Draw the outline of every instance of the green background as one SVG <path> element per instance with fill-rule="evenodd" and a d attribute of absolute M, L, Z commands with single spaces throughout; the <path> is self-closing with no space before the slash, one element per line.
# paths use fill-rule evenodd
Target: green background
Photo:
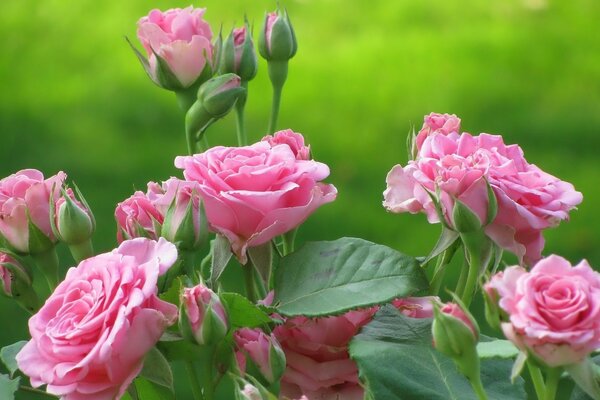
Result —
<path fill-rule="evenodd" d="M 440 227 L 428 225 L 423 215 L 389 215 L 381 206 L 386 174 L 395 163 L 406 163 L 405 141 L 408 130 L 421 127 L 423 115 L 432 111 L 454 113 L 462 118 L 464 131 L 502 133 L 507 143 L 520 143 L 529 161 L 573 184 L 584 194 L 584 201 L 568 223 L 546 233 L 546 253 L 558 253 L 575 262 L 583 258 L 600 267 L 600 214 L 595 210 L 600 202 L 600 135 L 600 3 L 596 0 L 302 0 L 282 2 L 288 9 L 298 37 L 299 51 L 290 64 L 290 75 L 284 90 L 279 126 L 304 133 L 317 159 L 331 166 L 330 182 L 338 186 L 339 198 L 314 214 L 300 230 L 299 241 L 356 236 L 395 247 L 411 255 L 425 255 L 434 243 Z M 95 212 L 99 227 L 94 242 L 101 252 L 115 247 L 114 206 L 151 180 L 163 180 L 180 174 L 173 166 L 174 156 L 185 153 L 182 115 L 172 93 L 157 88 L 149 81 L 123 37 L 135 38 L 136 21 L 151 8 L 186 7 L 188 2 L 127 0 L 3 0 L 0 23 L 0 177 L 24 168 L 38 168 L 49 176 L 62 169 L 79 185 Z M 208 0 L 195 6 L 208 7 L 206 16 L 216 33 L 222 23 L 226 32 L 246 14 L 259 30 L 265 10 L 274 9 L 274 1 L 240 0 Z M 258 77 L 250 83 L 247 122 L 250 140 L 259 140 L 265 133 L 270 103 L 270 89 L 264 60 L 260 60 Z M 26 319 L 9 299 L 0 299 L 3 327 L 0 331 L 0 345 L 26 338 Z M 231 115 L 208 132 L 210 143 L 235 144 L 234 119 Z"/>

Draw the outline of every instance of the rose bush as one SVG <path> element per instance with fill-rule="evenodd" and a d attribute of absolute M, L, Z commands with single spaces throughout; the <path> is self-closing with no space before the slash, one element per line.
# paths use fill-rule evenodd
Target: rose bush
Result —
<path fill-rule="evenodd" d="M 384 207 L 392 212 L 424 212 L 431 223 L 440 222 L 436 206 L 429 194 L 439 193 L 438 198 L 446 223 L 453 227 L 452 214 L 455 198 L 467 205 L 479 218 L 482 224 L 486 223 L 489 202 L 487 188 L 488 182 L 497 200 L 497 215 L 485 228 L 486 234 L 500 246 L 512 252 L 529 264 L 540 259 L 544 241 L 541 231 L 557 225 L 561 220 L 568 219 L 570 211 L 582 201 L 582 196 L 570 183 L 562 181 L 526 161 L 519 145 L 505 145 L 502 137 L 483 133 L 477 136 L 466 133 L 458 134 L 459 120 L 453 116 L 429 115 L 416 140 L 417 156 L 405 166 L 395 165 L 387 176 L 387 188 L 384 193 Z"/>
<path fill-rule="evenodd" d="M 337 191 L 333 185 L 321 183 L 329 174 L 329 169 L 325 164 L 310 160 L 297 160 L 294 151 L 286 144 L 271 145 L 263 140 L 252 145 L 243 147 L 214 147 L 203 153 L 192 156 L 180 156 L 175 159 L 176 167 L 183 169 L 185 178 L 198 183 L 198 190 L 203 200 L 209 225 L 215 231 L 227 237 L 231 244 L 233 251 L 243 264 L 247 261 L 246 252 L 248 247 L 260 245 L 298 226 L 318 207 L 335 199 Z"/>
<path fill-rule="evenodd" d="M 50 197 L 58 199 L 62 185 L 66 178 L 66 174 L 61 172 L 45 180 L 42 172 L 34 169 L 25 169 L 0 180 L 0 234 L 14 250 L 23 253 L 44 251 L 48 248 L 30 247 L 30 237 L 32 233 L 29 226 L 29 221 L 51 242 L 57 242 L 51 228 L 50 211 Z"/>
<path fill-rule="evenodd" d="M 19 368 L 30 377 L 32 386 L 37 387 L 47 383 L 46 391 L 67 400 L 94 400 L 119 398 L 142 368 L 143 357 L 158 340 L 165 329 L 177 320 L 177 307 L 157 298 L 157 278 L 169 269 L 177 259 L 177 251 L 174 245 L 161 238 L 158 242 L 147 239 L 139 238 L 123 242 L 116 250 L 84 260 L 76 267 L 70 269 L 66 276 L 39 311 L 29 321 L 29 328 L 32 338 L 18 354 L 16 358 Z"/>
<path fill-rule="evenodd" d="M 499 297 L 499 305 L 509 318 L 501 324 L 505 336 L 521 349 L 531 353 L 548 365 L 554 367 L 578 363 L 593 351 L 600 348 L 600 274 L 592 269 L 585 259 L 574 267 L 562 257 L 552 255 L 539 261 L 529 272 L 518 266 L 510 267 L 494 276 L 486 286 L 486 292 L 492 292 L 492 298 Z"/>
<path fill-rule="evenodd" d="M 213 57 L 212 32 L 210 26 L 203 18 L 206 9 L 190 7 L 183 9 L 177 8 L 162 12 L 156 9 L 152 10 L 148 15 L 139 19 L 137 35 L 148 55 L 151 75 L 154 81 L 161 84 L 158 70 L 160 63 L 157 59 L 157 55 L 167 64 L 169 69 L 183 87 L 188 87 L 195 83 L 206 67 L 212 68 Z"/>

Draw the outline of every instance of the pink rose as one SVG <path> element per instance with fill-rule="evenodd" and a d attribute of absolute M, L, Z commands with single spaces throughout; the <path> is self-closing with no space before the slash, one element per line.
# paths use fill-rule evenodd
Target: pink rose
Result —
<path fill-rule="evenodd" d="M 439 200 L 446 222 L 453 227 L 451 216 L 455 199 L 460 200 L 478 216 L 482 224 L 486 222 L 489 201 L 487 193 L 486 180 L 490 184 L 498 202 L 498 211 L 495 219 L 485 227 L 485 233 L 501 247 L 514 253 L 528 264 L 540 258 L 543 245 L 542 230 L 556 225 L 569 217 L 569 211 L 582 201 L 582 194 L 574 190 L 572 185 L 544 172 L 534 165 L 527 163 L 518 145 L 505 145 L 501 136 L 485 134 L 474 136 L 467 133 L 459 134 L 452 130 L 458 123 L 454 121 L 448 129 L 437 128 L 440 124 L 432 124 L 436 129 L 424 127 L 425 136 L 415 158 L 404 167 L 397 165 L 387 175 L 387 188 L 384 193 L 384 205 L 390 212 L 424 212 L 431 223 L 440 222 L 435 206 L 428 193 L 439 193 Z"/>
<path fill-rule="evenodd" d="M 276 327 L 273 332 L 281 344 L 287 360 L 287 367 L 281 382 L 281 394 L 290 398 L 298 398 L 303 395 L 310 399 L 327 400 L 343 399 L 348 400 L 363 400 L 364 392 L 359 382 L 357 365 L 349 358 L 348 344 L 361 327 L 367 324 L 375 313 L 376 307 L 366 310 L 352 311 L 340 316 L 311 319 L 303 317 L 290 318 L 283 325 Z"/>
<path fill-rule="evenodd" d="M 236 353 L 236 360 L 241 371 L 245 373 L 246 367 L 246 357 L 249 357 L 258 368 L 260 372 L 267 382 L 272 383 L 277 382 L 285 370 L 286 362 L 285 356 L 278 341 L 274 335 L 268 335 L 259 329 L 242 328 L 236 331 L 234 335 L 234 340 L 238 349 Z"/>
<path fill-rule="evenodd" d="M 224 308 L 217 294 L 203 284 L 199 284 L 191 288 L 185 288 L 181 296 L 181 303 L 185 312 L 186 321 L 182 321 L 182 325 L 187 325 L 181 329 L 191 329 L 191 334 L 198 344 L 203 345 L 213 345 L 225 337 L 228 329 L 228 319 Z"/>
<path fill-rule="evenodd" d="M 508 321 L 501 324 L 506 337 L 522 350 L 530 352 L 549 366 L 554 367 L 578 363 L 592 352 L 600 348 L 600 274 L 594 271 L 585 260 L 574 267 L 562 257 L 552 255 L 539 261 L 529 272 L 518 266 L 510 267 L 494 276 L 487 285 L 487 291 L 495 289 L 500 299 L 498 304 L 508 315 Z"/>
<path fill-rule="evenodd" d="M 132 196 L 117 205 L 115 212 L 115 218 L 117 222 L 117 240 L 120 243 L 127 239 L 145 236 L 154 240 L 158 239 L 160 234 L 159 230 L 164 220 L 163 216 L 152 202 L 149 196 L 140 191 L 136 191 Z M 149 183 L 149 193 L 152 186 L 157 184 Z"/>
<path fill-rule="evenodd" d="M 139 238 L 123 242 L 116 250 L 87 259 L 68 271 L 67 275 L 37 314 L 29 319 L 29 328 L 32 338 L 18 354 L 16 358 L 19 368 L 30 378 L 33 388 L 47 383 L 47 391 L 66 400 L 94 400 L 120 398 L 142 367 L 144 355 L 153 347 L 167 327 L 175 322 L 177 317 L 177 307 L 157 298 L 157 279 L 175 263 L 178 255 L 175 246 L 161 238 L 158 242 L 147 239 Z"/>
<path fill-rule="evenodd" d="M 415 143 L 418 151 L 420 150 L 425 139 L 427 137 L 435 133 L 440 133 L 444 135 L 448 135 L 452 133 L 458 134 L 460 130 L 460 118 L 453 114 L 447 114 L 431 113 L 424 117 L 424 122 L 423 126 L 415 138 Z"/>
<path fill-rule="evenodd" d="M 43 174 L 37 170 L 27 168 L 0 180 L 0 233 L 15 250 L 22 253 L 33 253 L 46 251 L 48 248 L 30 248 L 30 238 L 29 220 L 48 238 L 49 242 L 56 242 L 51 226 L 50 215 L 50 198 L 54 187 L 54 198 L 58 199 L 62 185 L 67 176 L 64 172 L 60 172 L 56 175 L 44 180 Z"/>
<path fill-rule="evenodd" d="M 324 164 L 310 160 L 297 160 L 295 155 L 288 145 L 273 145 L 263 141 L 244 147 L 214 147 L 201 154 L 175 158 L 176 167 L 183 169 L 186 180 L 198 182 L 198 190 L 203 200 L 209 225 L 215 231 L 227 237 L 232 245 L 232 249 L 240 261 L 246 264 L 246 248 L 260 245 L 296 227 L 321 205 L 333 201 L 338 191 L 333 185 L 321 183 L 329 174 L 329 168 Z"/>
<path fill-rule="evenodd" d="M 425 297 L 409 297 L 397 299 L 392 301 L 392 305 L 398 309 L 403 315 L 413 318 L 433 318 L 433 303 L 440 303 L 440 299 L 436 296 L 427 296 Z"/>
<path fill-rule="evenodd" d="M 212 68 L 213 47 L 211 43 L 212 33 L 209 24 L 202 18 L 206 9 L 195 9 L 190 6 L 184 9 L 170 9 L 164 12 L 154 9 L 149 14 L 138 21 L 138 28 L 137 35 L 147 52 L 149 58 L 150 70 L 154 80 L 159 84 L 157 71 L 158 65 L 156 54 L 165 61 L 171 71 L 185 89 L 196 82 L 206 67 Z"/>
<path fill-rule="evenodd" d="M 290 129 L 287 129 L 276 132 L 272 135 L 265 136 L 262 140 L 268 142 L 272 146 L 280 144 L 284 144 L 288 145 L 298 160 L 311 160 L 310 151 L 310 146 L 305 145 L 304 137 L 300 134 L 295 132 Z"/>
<path fill-rule="evenodd" d="M 449 315 L 463 322 L 465 326 L 469 328 L 475 337 L 476 338 L 479 336 L 478 329 L 476 329 L 471 319 L 459 305 L 455 303 L 446 303 L 441 307 L 440 311 L 445 314 Z"/>

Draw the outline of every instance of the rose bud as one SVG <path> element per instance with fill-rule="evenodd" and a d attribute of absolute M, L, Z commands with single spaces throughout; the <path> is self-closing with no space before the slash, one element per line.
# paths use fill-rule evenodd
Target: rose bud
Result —
<path fill-rule="evenodd" d="M 452 303 L 447 303 L 441 307 L 434 303 L 434 320 L 432 326 L 433 344 L 435 348 L 443 354 L 453 359 L 460 371 L 470 380 L 479 379 L 480 364 L 476 348 L 479 336 L 479 329 L 475 320 L 465 308 L 458 304 Z"/>
<path fill-rule="evenodd" d="M 160 231 L 164 218 L 153 203 L 151 196 L 158 196 L 158 190 L 162 194 L 162 188 L 157 184 L 153 182 L 148 184 L 149 191 L 147 195 L 140 191 L 136 191 L 132 196 L 117 205 L 115 212 L 115 218 L 117 222 L 118 229 L 117 234 L 117 240 L 119 244 L 125 240 L 140 237 L 144 237 L 156 240 L 160 237 Z"/>
<path fill-rule="evenodd" d="M 239 76 L 229 73 L 213 78 L 202 84 L 199 90 L 197 99 L 187 111 L 185 121 L 188 144 L 191 150 L 190 142 L 198 140 L 207 127 L 219 119 L 223 117 L 232 109 L 236 102 L 246 91 L 245 87 L 241 87 L 241 80 Z"/>
<path fill-rule="evenodd" d="M 238 365 L 241 361 L 240 369 L 244 371 L 246 358 L 244 356 L 248 357 L 258 369 L 265 380 L 271 384 L 279 381 L 285 370 L 286 364 L 285 354 L 275 336 L 265 334 L 262 330 L 258 329 L 242 328 L 235 332 L 234 339 L 238 348 L 238 353 L 236 357 L 238 360 Z"/>
<path fill-rule="evenodd" d="M 32 287 L 32 277 L 31 273 L 18 258 L 16 255 L 12 255 L 5 252 L 0 252 L 0 293 L 7 297 L 15 299 L 20 305 L 30 312 L 38 309 L 39 305 L 38 297 Z"/>
<path fill-rule="evenodd" d="M 502 317 L 501 318 L 502 312 L 498 304 L 499 299 L 499 295 L 497 291 L 491 283 L 491 281 L 483 285 L 484 311 L 484 315 L 487 322 L 490 327 L 496 330 L 499 330 Z M 496 275 L 502 275 L 502 271 Z"/>
<path fill-rule="evenodd" d="M 213 75 L 213 45 L 211 44 L 212 34 L 210 26 L 203 18 L 205 9 L 188 7 L 184 9 L 170 9 L 164 12 L 155 9 L 139 20 L 137 34 L 148 55 L 148 60 L 134 48 L 136 54 L 150 77 L 156 84 L 166 89 L 177 91 L 199 84 Z"/>
<path fill-rule="evenodd" d="M 68 245 L 76 261 L 80 261 L 93 255 L 93 251 L 91 239 L 96 227 L 95 220 L 92 211 L 79 190 L 75 187 L 80 200 L 77 200 L 72 190 L 63 188 L 61 191 L 61 196 L 55 203 L 53 209 L 51 209 L 51 219 L 53 232 L 60 241 Z"/>
<path fill-rule="evenodd" d="M 179 324 L 184 337 L 201 345 L 214 345 L 225 337 L 228 330 L 228 321 L 226 312 L 217 294 L 203 284 L 200 284 L 192 288 L 185 288 L 182 294 L 181 303 L 181 307 Z"/>
<path fill-rule="evenodd" d="M 154 203 L 159 210 L 165 209 L 164 216 L 164 221 L 161 232 L 162 237 L 173 243 L 177 244 L 180 249 L 187 250 L 197 250 L 207 243 L 208 237 L 208 226 L 199 195 L 196 189 L 197 183 L 184 181 L 174 178 L 172 178 L 163 183 L 164 195 Z"/>
<path fill-rule="evenodd" d="M 249 383 L 246 383 L 243 388 L 239 392 L 239 394 L 238 399 L 243 400 L 263 400 L 264 398 L 261 393 L 261 392 L 258 388 L 254 386 Z"/>
<path fill-rule="evenodd" d="M 290 148 L 296 157 L 297 160 L 310 160 L 311 158 L 310 146 L 306 146 L 303 135 L 295 132 L 290 129 L 286 129 L 274 133 L 273 135 L 268 135 L 262 138 L 262 141 L 268 142 L 272 147 L 277 145 L 284 144 Z"/>
<path fill-rule="evenodd" d="M 287 13 L 287 11 L 282 12 L 279 8 L 277 11 L 269 13 L 266 15 L 259 39 L 259 51 L 262 57 L 269 61 L 287 61 L 295 55 L 297 50 L 297 43 L 295 34 Z"/>
<path fill-rule="evenodd" d="M 251 35 L 248 22 L 246 21 L 245 25 L 232 31 L 223 44 L 220 66 L 220 74 L 231 73 L 235 73 L 245 82 L 252 80 L 256 76 L 257 70 L 257 57 Z"/>

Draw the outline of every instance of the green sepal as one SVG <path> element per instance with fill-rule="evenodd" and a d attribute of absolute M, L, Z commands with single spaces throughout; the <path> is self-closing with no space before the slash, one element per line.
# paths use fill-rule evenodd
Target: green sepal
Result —
<path fill-rule="evenodd" d="M 29 211 L 27 211 L 28 227 L 29 235 L 28 242 L 29 254 L 37 254 L 46 252 L 54 247 L 54 244 L 47 235 L 42 232 L 33 222 L 29 214 Z"/>
<path fill-rule="evenodd" d="M 152 49 L 152 51 L 157 60 L 156 65 L 156 80 L 160 87 L 168 90 L 175 91 L 181 90 L 185 88 L 183 85 L 171 70 L 167 62 L 161 57 Z"/>
<path fill-rule="evenodd" d="M 217 234 L 214 240 L 211 241 L 211 246 L 212 258 L 211 263 L 210 286 L 214 287 L 231 259 L 233 255 L 229 241 L 224 235 Z"/>
<path fill-rule="evenodd" d="M 486 225 L 490 224 L 496 218 L 498 210 L 498 205 L 496 196 L 488 180 L 486 180 L 487 193 L 488 197 L 488 203 L 487 216 L 485 224 Z"/>
<path fill-rule="evenodd" d="M 454 199 L 454 204 L 452 212 L 452 220 L 455 230 L 461 233 L 470 233 L 474 232 L 481 231 L 482 227 L 482 224 L 478 216 L 468 207 L 461 201 L 457 199 Z"/>
<path fill-rule="evenodd" d="M 161 85 L 155 79 L 152 74 L 148 59 L 134 46 L 127 36 L 125 36 L 125 39 L 141 64 L 144 70 L 148 76 L 152 81 L 154 83 L 158 86 L 161 87 Z"/>

